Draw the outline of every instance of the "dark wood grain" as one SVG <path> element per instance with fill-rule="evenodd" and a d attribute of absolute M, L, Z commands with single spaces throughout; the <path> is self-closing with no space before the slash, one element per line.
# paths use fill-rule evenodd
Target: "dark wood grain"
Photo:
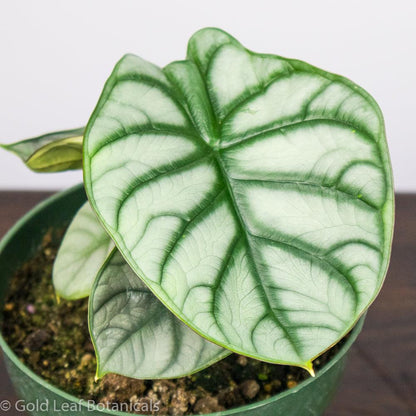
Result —
<path fill-rule="evenodd" d="M 326 416 L 407 416 L 416 415 L 416 195 L 405 195 L 401 194 L 396 196 L 396 221 L 392 255 L 389 271 L 381 293 L 369 310 L 363 331 L 358 340 L 353 347 L 345 376 L 340 389 L 333 403 L 328 411 Z"/>
<path fill-rule="evenodd" d="M 399 194 L 396 199 L 396 224 L 391 264 L 385 284 L 379 296 L 369 311 L 363 332 L 352 349 L 345 376 L 340 389 L 325 416 L 416 416 L 416 195 Z M 23 213 L 50 194 L 42 192 L 0 192 L 0 237 Z M 4 399 L 16 399 L 3 366 L 0 362 L 0 401 Z M 13 416 L 19 413 L 11 411 L 7 415 Z"/>

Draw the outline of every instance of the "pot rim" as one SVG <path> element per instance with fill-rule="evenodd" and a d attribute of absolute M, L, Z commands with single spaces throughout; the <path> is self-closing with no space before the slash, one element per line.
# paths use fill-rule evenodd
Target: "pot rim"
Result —
<path fill-rule="evenodd" d="M 364 314 L 353 328 L 349 337 L 332 359 L 319 370 L 317 372 L 315 377 L 310 377 L 300 383 L 292 389 L 288 389 L 269 398 L 256 402 L 224 411 L 207 414 L 207 416 L 213 416 L 217 415 L 226 416 L 235 414 L 242 411 L 249 411 L 279 400 L 296 393 L 300 390 L 312 383 L 332 368 L 338 361 L 341 357 L 345 355 L 360 333 L 364 322 L 365 316 Z M 4 355 L 8 357 L 17 368 L 34 381 L 46 389 L 66 400 L 74 403 L 90 411 L 97 411 L 105 414 L 121 416 L 130 416 L 131 413 L 105 409 L 99 406 L 89 403 L 85 400 L 72 395 L 51 384 L 38 375 L 23 363 L 5 341 L 0 330 L 0 346 L 3 351 Z M 42 201 L 20 218 L 5 235 L 0 242 L 0 254 L 12 240 L 15 234 L 27 224 L 32 218 L 41 213 L 43 209 L 53 204 L 58 200 L 73 193 L 79 192 L 84 184 L 78 184 L 64 191 L 60 191 L 53 195 Z M 0 310 L 0 323 L 3 318 Z"/>

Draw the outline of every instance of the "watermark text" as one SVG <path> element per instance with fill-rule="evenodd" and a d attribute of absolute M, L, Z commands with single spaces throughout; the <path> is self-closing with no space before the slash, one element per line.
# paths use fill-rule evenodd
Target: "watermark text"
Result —
<path fill-rule="evenodd" d="M 13 409 L 19 412 L 62 412 L 97 411 L 109 410 L 132 413 L 135 412 L 158 412 L 160 409 L 160 402 L 147 399 L 145 401 L 141 401 L 130 403 L 115 403 L 111 402 L 97 403 L 92 400 L 87 401 L 82 399 L 80 402 L 63 402 L 54 400 L 42 399 L 38 399 L 34 401 L 19 400 L 15 402 L 4 400 L 0 401 L 0 413 L 9 411 Z"/>

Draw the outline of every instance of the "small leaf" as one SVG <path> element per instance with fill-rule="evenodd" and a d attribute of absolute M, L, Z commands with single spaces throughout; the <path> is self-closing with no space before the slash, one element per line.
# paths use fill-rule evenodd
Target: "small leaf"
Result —
<path fill-rule="evenodd" d="M 129 264 L 159 299 L 185 323 L 208 339 L 233 351 L 265 361 L 302 366 L 311 372 L 311 361 L 343 337 L 353 326 L 378 294 L 385 276 L 390 256 L 394 211 L 391 167 L 380 109 L 370 95 L 349 80 L 299 61 L 249 51 L 226 33 L 216 29 L 206 29 L 194 34 L 189 43 L 187 60 L 173 63 L 163 69 L 132 55 L 125 56 L 116 66 L 106 85 L 86 130 L 84 144 L 84 174 L 86 190 L 94 210 Z"/>
<path fill-rule="evenodd" d="M 88 202 L 80 208 L 67 230 L 58 252 L 53 269 L 53 283 L 56 291 L 59 296 L 66 299 L 77 299 L 85 297 L 89 295 L 95 278 L 107 256 L 114 246 L 113 242 L 97 219 Z"/>
<path fill-rule="evenodd" d="M 89 318 L 91 335 L 95 346 L 98 361 L 97 376 L 101 377 L 108 373 L 115 373 L 134 378 L 147 379 L 177 378 L 194 373 L 226 357 L 230 352 L 215 345 L 195 333 L 173 315 L 152 293 L 130 268 L 116 248 L 110 255 L 97 277 L 90 297 Z"/>
<path fill-rule="evenodd" d="M 82 167 L 82 146 L 83 136 L 78 136 L 60 140 L 56 142 L 50 143 L 36 151 L 26 162 L 27 166 L 31 169 L 37 172 L 56 172 L 68 170 L 81 169 Z"/>
<path fill-rule="evenodd" d="M 34 138 L 7 145 L 1 145 L 1 147 L 14 153 L 22 159 L 29 168 L 37 172 L 57 172 L 67 170 L 79 169 L 82 168 L 82 147 L 84 127 L 78 129 L 70 130 L 48 134 Z"/>

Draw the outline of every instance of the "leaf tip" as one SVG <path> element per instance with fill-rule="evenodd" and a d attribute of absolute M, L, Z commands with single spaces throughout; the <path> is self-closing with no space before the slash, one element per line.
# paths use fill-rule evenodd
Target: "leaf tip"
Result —
<path fill-rule="evenodd" d="M 100 370 L 100 366 L 98 362 L 97 364 L 95 377 L 94 375 L 94 382 L 96 383 L 101 379 L 107 374 L 107 372 L 103 372 Z"/>
<path fill-rule="evenodd" d="M 309 362 L 305 363 L 304 368 L 308 371 L 311 376 L 311 377 L 315 377 L 316 376 L 315 371 L 313 367 L 313 362 L 311 361 L 307 361 Z"/>
<path fill-rule="evenodd" d="M 94 378 L 94 383 L 97 383 L 103 375 L 101 374 L 100 373 L 99 364 L 97 361 L 96 372 Z"/>
<path fill-rule="evenodd" d="M 9 152 L 16 154 L 14 150 L 13 152 L 13 148 L 11 144 L 8 144 L 0 143 L 0 148 L 1 148 Z"/>

